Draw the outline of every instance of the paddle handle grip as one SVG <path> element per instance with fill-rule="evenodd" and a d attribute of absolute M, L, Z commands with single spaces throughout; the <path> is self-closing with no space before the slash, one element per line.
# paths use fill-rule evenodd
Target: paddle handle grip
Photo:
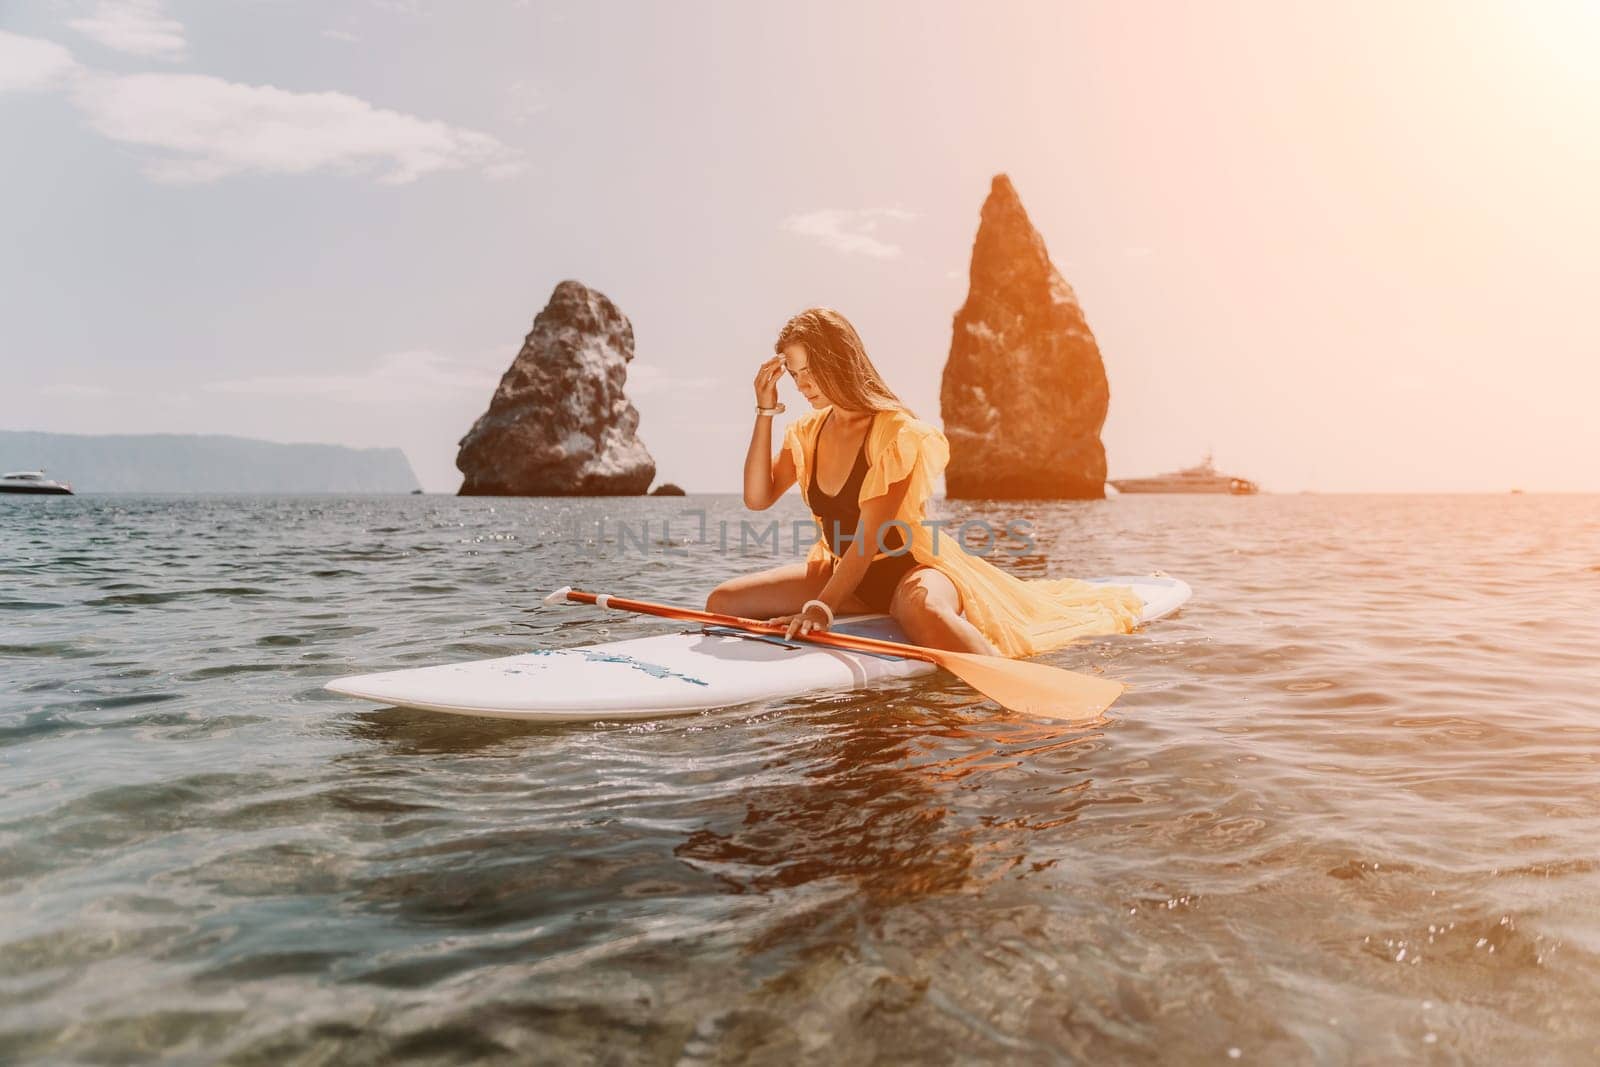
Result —
<path fill-rule="evenodd" d="M 559 599 L 677 620 L 732 627 L 757 633 L 780 636 L 786 634 L 786 627 L 763 621 L 710 612 L 664 605 L 622 597 L 565 588 L 551 595 L 547 600 Z M 937 652 L 914 645 L 825 631 L 792 639 L 855 651 L 917 659 L 937 664 L 941 661 Z"/>

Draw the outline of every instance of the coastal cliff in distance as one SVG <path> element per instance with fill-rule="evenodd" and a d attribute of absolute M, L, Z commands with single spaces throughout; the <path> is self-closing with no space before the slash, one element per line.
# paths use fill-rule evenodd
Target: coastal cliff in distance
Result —
<path fill-rule="evenodd" d="M 85 435 L 0 430 L 0 472 L 45 468 L 52 476 L 71 483 L 77 493 L 408 493 L 420 485 L 405 455 L 399 448 L 359 448 L 321 444 L 283 444 L 233 436 L 173 434 Z"/>
<path fill-rule="evenodd" d="M 495 390 L 488 409 L 461 440 L 455 466 L 465 475 L 459 496 L 589 496 L 645 494 L 655 476 L 655 462 L 637 435 L 639 414 L 624 393 L 628 362 L 635 356 L 632 323 L 607 297 L 575 280 L 559 282 L 544 309 L 538 313 L 518 353 Z"/>
<path fill-rule="evenodd" d="M 1003 174 L 994 177 L 973 248 L 967 301 L 955 316 L 951 349 L 941 385 L 941 415 L 950 446 L 945 492 L 952 499 L 1098 499 L 1103 497 L 1107 462 L 1100 435 L 1109 407 L 1109 388 L 1099 349 L 1072 288 L 1051 261 L 1043 240 L 1031 223 L 1011 181 Z"/>

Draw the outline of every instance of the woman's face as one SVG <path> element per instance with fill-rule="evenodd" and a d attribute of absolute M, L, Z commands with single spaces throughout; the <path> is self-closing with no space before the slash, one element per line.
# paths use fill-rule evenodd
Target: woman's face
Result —
<path fill-rule="evenodd" d="M 809 370 L 809 356 L 804 345 L 797 343 L 785 348 L 782 353 L 785 366 L 800 393 L 817 409 L 829 406 L 833 402 L 826 397 Z"/>

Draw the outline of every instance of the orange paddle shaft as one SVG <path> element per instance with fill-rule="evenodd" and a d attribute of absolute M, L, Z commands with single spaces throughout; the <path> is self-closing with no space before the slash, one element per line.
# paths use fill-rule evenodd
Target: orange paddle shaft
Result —
<path fill-rule="evenodd" d="M 546 597 L 547 603 L 559 600 L 589 604 L 677 620 L 732 627 L 762 634 L 783 636 L 787 628 L 783 626 L 741 617 L 658 604 L 621 597 L 563 588 Z M 939 664 L 941 656 L 938 652 L 914 645 L 826 631 L 787 639 L 831 646 L 854 651 L 899 656 Z"/>

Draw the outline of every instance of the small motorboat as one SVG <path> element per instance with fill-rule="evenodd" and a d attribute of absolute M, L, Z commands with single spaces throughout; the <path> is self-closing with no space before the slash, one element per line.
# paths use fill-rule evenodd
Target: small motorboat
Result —
<path fill-rule="evenodd" d="M 0 477 L 0 493 L 17 494 L 65 495 L 74 495 L 70 484 L 46 477 L 45 473 L 42 469 L 37 471 L 7 473 Z"/>

